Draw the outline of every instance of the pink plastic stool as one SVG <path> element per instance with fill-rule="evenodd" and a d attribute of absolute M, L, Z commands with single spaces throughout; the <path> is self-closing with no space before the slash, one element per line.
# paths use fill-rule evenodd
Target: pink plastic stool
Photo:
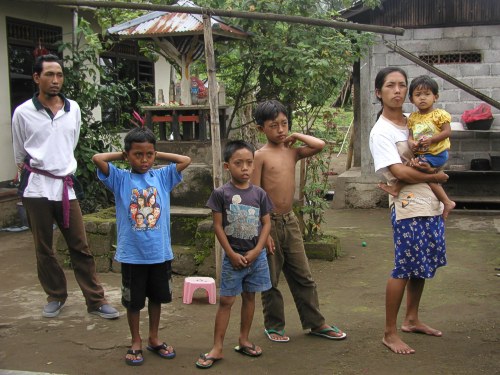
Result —
<path fill-rule="evenodd" d="M 184 281 L 183 296 L 183 304 L 191 304 L 193 295 L 195 291 L 200 288 L 204 289 L 207 293 L 209 300 L 209 304 L 216 304 L 216 287 L 215 280 L 210 277 L 186 277 Z"/>

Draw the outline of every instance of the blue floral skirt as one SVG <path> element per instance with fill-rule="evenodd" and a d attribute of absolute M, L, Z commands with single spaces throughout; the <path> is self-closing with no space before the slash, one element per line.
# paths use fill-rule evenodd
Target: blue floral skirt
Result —
<path fill-rule="evenodd" d="M 396 220 L 395 210 L 391 209 L 391 219 L 393 227 L 394 244 L 395 252 L 395 266 L 391 275 L 392 278 L 432 278 L 438 268 L 447 264 L 446 256 L 445 233 L 444 221 L 442 216 L 420 217 L 398 220 Z"/>

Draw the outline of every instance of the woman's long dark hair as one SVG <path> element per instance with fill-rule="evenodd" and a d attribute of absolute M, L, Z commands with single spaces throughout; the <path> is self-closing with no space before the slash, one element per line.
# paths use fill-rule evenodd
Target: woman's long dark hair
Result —
<path fill-rule="evenodd" d="M 402 74 L 405 79 L 407 85 L 408 83 L 407 73 L 401 68 L 393 66 L 392 66 L 381 69 L 380 71 L 379 71 L 375 79 L 375 90 L 377 90 L 381 91 L 382 88 L 384 83 L 387 76 L 388 75 L 394 72 L 398 72 Z M 381 99 L 377 97 L 377 99 L 381 102 L 382 106 L 381 110 L 377 113 L 377 120 L 378 120 L 383 111 L 383 103 Z"/>

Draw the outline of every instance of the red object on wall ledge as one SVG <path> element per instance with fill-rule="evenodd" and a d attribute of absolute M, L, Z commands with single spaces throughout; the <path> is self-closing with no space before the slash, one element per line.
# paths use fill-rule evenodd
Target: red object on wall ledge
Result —
<path fill-rule="evenodd" d="M 492 119 L 493 118 L 491 110 L 491 107 L 488 105 L 483 103 L 476 107 L 470 110 L 465 111 L 462 115 L 462 120 L 466 123 L 482 120 Z"/>
<path fill-rule="evenodd" d="M 462 120 L 465 124 L 468 130 L 489 130 L 491 126 L 493 121 L 493 117 L 490 106 L 483 103 L 478 106 L 470 110 L 465 111 L 461 116 Z"/>
<path fill-rule="evenodd" d="M 39 39 L 38 47 L 34 49 L 33 54 L 34 58 L 36 59 L 40 56 L 46 55 L 50 53 L 50 51 L 42 46 L 41 39 Z"/>

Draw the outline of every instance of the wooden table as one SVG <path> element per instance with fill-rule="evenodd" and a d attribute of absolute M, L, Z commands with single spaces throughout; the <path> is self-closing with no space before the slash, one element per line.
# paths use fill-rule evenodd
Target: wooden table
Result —
<path fill-rule="evenodd" d="M 210 138 L 210 132 L 208 127 L 210 123 L 210 107 L 207 105 L 160 105 L 156 106 L 146 106 L 140 107 L 145 113 L 146 125 L 153 130 L 156 123 L 159 127 L 159 141 L 169 140 L 171 133 L 174 141 L 191 140 L 197 140 L 204 141 Z M 221 139 L 225 139 L 226 127 L 226 113 L 228 106 L 219 106 L 219 116 Z"/>

